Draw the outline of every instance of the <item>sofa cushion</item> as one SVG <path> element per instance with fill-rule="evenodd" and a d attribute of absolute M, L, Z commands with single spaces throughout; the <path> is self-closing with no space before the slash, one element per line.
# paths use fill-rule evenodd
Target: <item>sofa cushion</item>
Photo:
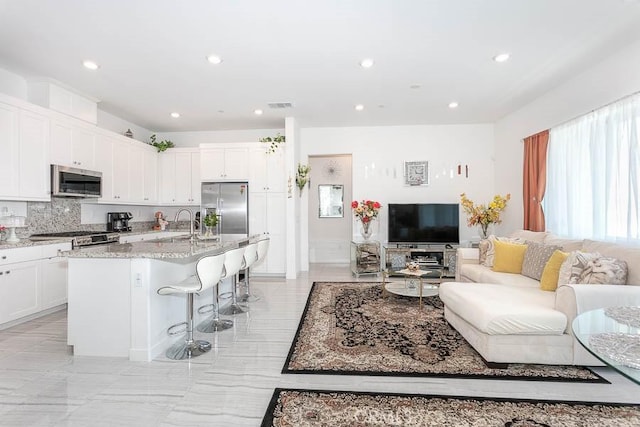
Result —
<path fill-rule="evenodd" d="M 502 272 L 520 274 L 522 270 L 523 261 L 527 246 L 520 244 L 515 244 L 499 241 L 495 241 L 494 245 L 495 247 L 495 257 L 492 269 L 497 272 Z"/>
<path fill-rule="evenodd" d="M 527 241 L 531 241 L 539 243 L 543 243 L 549 233 L 545 232 L 536 232 L 528 230 L 517 230 L 509 235 L 509 238 Z"/>
<path fill-rule="evenodd" d="M 501 241 L 509 243 L 513 243 L 524 244 L 526 240 L 518 238 L 498 237 L 494 235 L 490 235 L 487 240 L 482 240 L 479 245 L 480 255 L 480 264 L 484 265 L 488 267 L 492 267 L 494 262 L 495 252 L 495 248 L 494 241 Z"/>
<path fill-rule="evenodd" d="M 614 243 L 589 240 L 585 240 L 583 247 L 585 251 L 592 252 L 597 252 L 605 256 L 625 261 L 628 269 L 626 283 L 632 285 L 640 285 L 640 247 L 631 247 Z"/>
<path fill-rule="evenodd" d="M 563 335 L 567 324 L 567 317 L 562 313 L 554 309 L 555 303 L 555 293 L 545 292 L 537 288 L 512 287 L 495 284 L 446 282 L 440 285 L 440 298 L 448 308 L 479 330 L 490 335 Z"/>
<path fill-rule="evenodd" d="M 554 291 L 557 289 L 560 270 L 561 266 L 567 258 L 569 254 L 560 250 L 556 250 L 546 264 L 543 271 L 540 282 L 540 289 L 547 291 Z"/>
<path fill-rule="evenodd" d="M 559 272 L 558 284 L 560 285 L 569 284 L 572 276 L 577 277 L 586 267 L 590 260 L 600 257 L 601 255 L 597 253 L 591 253 L 579 251 L 571 251 L 562 265 Z"/>
<path fill-rule="evenodd" d="M 527 241 L 527 248 L 524 255 L 521 274 L 537 280 L 541 279 L 543 272 L 548 261 L 556 250 L 560 249 L 560 246 L 548 245 L 531 241 Z"/>
<path fill-rule="evenodd" d="M 553 234 L 549 233 L 546 237 L 544 241 L 545 244 L 552 245 L 560 246 L 564 252 L 570 252 L 583 249 L 584 240 L 580 239 L 574 239 L 562 238 Z"/>
<path fill-rule="evenodd" d="M 485 266 L 477 264 L 462 264 L 458 266 L 461 278 L 467 279 L 474 282 L 483 283 L 490 283 L 520 287 L 540 288 L 540 282 L 520 274 L 496 272 Z"/>

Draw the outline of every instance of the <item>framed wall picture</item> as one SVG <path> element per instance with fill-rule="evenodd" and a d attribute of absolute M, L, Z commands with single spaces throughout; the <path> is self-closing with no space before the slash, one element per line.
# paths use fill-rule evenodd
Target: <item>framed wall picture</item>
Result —
<path fill-rule="evenodd" d="M 405 185 L 413 186 L 428 185 L 429 181 L 428 161 L 408 161 L 404 163 L 404 171 Z"/>

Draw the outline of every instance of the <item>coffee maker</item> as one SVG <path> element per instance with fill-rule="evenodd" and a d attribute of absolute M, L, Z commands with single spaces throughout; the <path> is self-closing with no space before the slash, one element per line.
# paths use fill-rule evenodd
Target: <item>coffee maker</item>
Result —
<path fill-rule="evenodd" d="M 131 226 L 129 226 L 129 222 L 132 218 L 132 214 L 129 212 L 108 212 L 107 215 L 107 230 L 115 232 L 126 232 L 131 231 Z"/>

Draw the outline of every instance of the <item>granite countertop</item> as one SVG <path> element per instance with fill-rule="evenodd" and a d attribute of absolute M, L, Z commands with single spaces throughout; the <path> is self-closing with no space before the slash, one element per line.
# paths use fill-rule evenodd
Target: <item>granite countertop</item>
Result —
<path fill-rule="evenodd" d="M 215 255 L 248 243 L 255 242 L 267 238 L 263 235 L 255 235 L 248 237 L 244 235 L 223 235 L 216 239 L 197 239 L 192 243 L 187 236 L 122 244 L 118 243 L 85 247 L 63 252 L 63 256 L 71 258 L 140 258 L 170 260 L 177 260 L 186 259 L 203 255 Z"/>
<path fill-rule="evenodd" d="M 9 249 L 38 246 L 46 245 L 50 245 L 64 243 L 70 243 L 72 238 L 62 238 L 53 240 L 39 241 L 33 241 L 27 238 L 22 238 L 19 242 L 13 243 L 8 243 L 5 241 L 0 241 L 0 250 Z"/>

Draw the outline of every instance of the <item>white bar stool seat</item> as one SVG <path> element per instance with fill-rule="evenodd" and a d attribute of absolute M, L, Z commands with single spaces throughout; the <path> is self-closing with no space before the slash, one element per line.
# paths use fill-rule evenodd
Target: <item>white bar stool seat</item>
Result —
<path fill-rule="evenodd" d="M 182 360 L 199 356 L 207 352 L 211 349 L 211 344 L 207 341 L 193 339 L 194 312 L 194 294 L 198 293 L 213 287 L 219 281 L 223 271 L 225 254 L 219 254 L 205 257 L 199 260 L 196 265 L 196 275 L 191 276 L 180 283 L 159 288 L 156 292 L 160 295 L 186 294 L 186 316 L 187 320 L 171 326 L 167 329 L 168 335 L 174 335 L 186 333 L 185 339 L 176 343 L 167 350 L 166 355 L 169 359 Z M 177 329 L 181 327 L 185 329 Z"/>
<path fill-rule="evenodd" d="M 219 318 L 219 314 L 237 314 L 222 311 L 219 307 L 219 282 L 214 293 L 213 316 L 201 322 L 197 327 L 197 331 L 208 333 L 215 332 L 231 328 L 233 326 L 233 322 L 229 320 L 223 320 Z M 225 309 L 229 309 L 235 302 L 235 294 L 236 278 L 241 266 L 245 248 L 241 247 L 227 251 L 225 254 L 224 266 L 223 273 L 219 279 L 220 281 L 228 277 L 232 277 L 232 285 L 233 295 L 232 304 Z M 207 313 L 206 309 L 212 305 L 205 305 L 198 309 L 198 313 Z M 246 311 L 239 307 L 238 313 Z"/>
<path fill-rule="evenodd" d="M 246 248 L 244 255 L 243 263 L 242 268 L 244 271 L 244 275 L 245 293 L 239 297 L 239 301 L 249 303 L 258 301 L 259 297 L 251 294 L 250 285 L 250 269 L 258 260 L 258 243 L 250 243 Z"/>

